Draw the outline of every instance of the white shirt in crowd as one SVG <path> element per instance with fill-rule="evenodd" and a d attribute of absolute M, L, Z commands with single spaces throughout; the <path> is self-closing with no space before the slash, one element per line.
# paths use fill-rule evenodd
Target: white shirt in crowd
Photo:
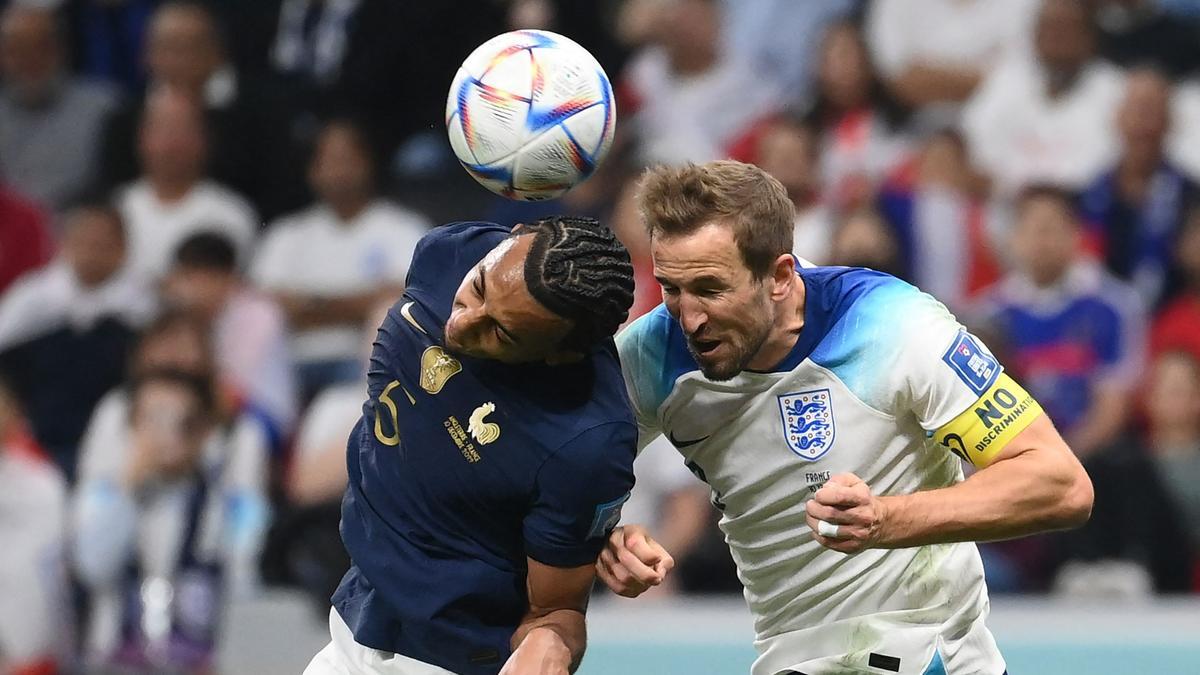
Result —
<path fill-rule="evenodd" d="M 67 610 L 66 576 L 62 567 L 66 502 L 66 484 L 51 463 L 8 449 L 0 452 L 0 543 L 0 599 L 0 661 L 15 664 L 34 662 L 63 652 Z"/>
<path fill-rule="evenodd" d="M 835 223 L 831 210 L 822 204 L 801 210 L 797 208 L 793 237 L 793 253 L 797 256 L 818 265 L 828 264 L 831 252 Z"/>
<path fill-rule="evenodd" d="M 1072 88 L 1053 100 L 1047 94 L 1045 77 L 1039 66 L 1030 58 L 1014 58 L 995 68 L 968 102 L 963 112 L 962 125 L 973 161 L 994 178 L 997 195 L 1010 195 L 1028 182 L 1050 182 L 1074 189 L 1081 189 L 1115 158 L 1118 146 L 1115 130 L 1116 109 L 1124 93 L 1124 74 L 1118 69 L 1097 60 L 1085 67 Z"/>
<path fill-rule="evenodd" d="M 779 100 L 778 92 L 741 63 L 733 59 L 721 59 L 706 72 L 682 77 L 671 72 L 667 55 L 662 49 L 652 48 L 642 52 L 627 67 L 626 83 L 632 90 L 637 108 L 630 121 L 639 139 L 640 159 L 648 163 L 664 163 L 703 162 L 727 157 L 727 147 L 756 121 L 770 114 Z"/>
<path fill-rule="evenodd" d="M 1009 57 L 1028 53 L 1033 20 L 1040 2 L 1036 0 L 875 0 L 868 13 L 866 27 L 874 64 L 887 79 L 897 77 L 910 67 L 921 65 L 962 70 L 988 71 L 994 65 Z"/>
<path fill-rule="evenodd" d="M 259 226 L 258 219 L 252 207 L 243 197 L 223 186 L 208 180 L 200 181 L 181 199 L 173 203 L 164 203 L 156 195 L 146 180 L 142 179 L 129 184 L 120 190 L 117 197 L 117 204 L 127 227 L 129 261 L 134 270 L 158 280 L 170 269 L 177 247 L 189 237 L 200 232 L 209 231 L 227 236 L 234 245 L 242 262 L 247 261 Z"/>
<path fill-rule="evenodd" d="M 108 654 L 118 637 L 121 608 L 121 581 L 130 555 L 136 555 L 145 577 L 172 578 L 179 561 L 193 483 L 187 481 L 162 485 L 145 499 L 137 500 L 123 483 L 133 454 L 129 399 L 123 388 L 108 393 L 97 406 L 81 443 L 79 484 L 72 505 L 74 562 L 81 581 L 95 594 L 86 651 L 94 655 Z M 199 526 L 198 549 L 203 560 L 224 563 L 229 591 L 242 596 L 255 586 L 257 561 L 268 522 L 266 494 L 267 441 L 258 422 L 244 417 L 235 421 L 231 429 L 214 433 L 205 445 L 202 468 L 212 478 Z"/>
<path fill-rule="evenodd" d="M 280 219 L 269 228 L 253 263 L 251 274 L 257 284 L 266 290 L 334 297 L 364 293 L 384 285 L 404 283 L 415 246 L 432 224 L 422 215 L 378 199 L 349 221 L 342 221 L 328 206 L 318 205 Z M 298 362 L 307 363 L 330 360 L 351 360 L 361 356 L 362 326 L 353 323 L 298 331 L 293 336 L 292 352 Z"/>
<path fill-rule="evenodd" d="M 158 306 L 149 286 L 127 267 L 97 287 L 89 289 L 81 285 L 70 266 L 61 258 L 47 266 L 23 276 L 0 298 L 0 349 L 5 349 L 65 327 L 81 332 L 90 330 L 103 318 L 116 318 L 132 329 L 141 329 L 153 316 Z"/>
<path fill-rule="evenodd" d="M 295 451 L 298 460 L 310 460 L 325 451 L 331 446 L 339 443 L 344 446 L 354 426 L 362 415 L 366 392 L 364 385 L 357 382 L 331 386 L 321 391 L 307 408 L 298 430 Z"/>

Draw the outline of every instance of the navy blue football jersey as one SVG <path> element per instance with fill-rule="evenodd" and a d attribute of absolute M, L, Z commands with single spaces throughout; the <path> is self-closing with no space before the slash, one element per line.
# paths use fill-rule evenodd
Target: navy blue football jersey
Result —
<path fill-rule="evenodd" d="M 526 610 L 527 557 L 558 568 L 592 564 L 602 547 L 632 486 L 637 433 L 613 342 L 607 339 L 580 363 L 553 367 L 542 364 L 510 365 L 451 353 L 444 348 L 443 333 L 460 280 L 509 234 L 509 229 L 489 223 L 456 223 L 431 230 L 416 248 L 403 298 L 390 310 L 377 335 L 368 376 L 368 401 L 348 443 L 349 486 L 343 502 L 341 531 L 353 564 L 332 599 L 359 644 L 421 660 L 463 675 L 497 673 L 510 652 L 510 638 Z"/>

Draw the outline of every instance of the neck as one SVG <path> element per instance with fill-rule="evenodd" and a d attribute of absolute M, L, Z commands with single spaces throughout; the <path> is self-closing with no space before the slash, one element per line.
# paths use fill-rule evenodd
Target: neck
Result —
<path fill-rule="evenodd" d="M 361 195 L 338 200 L 337 202 L 330 202 L 329 206 L 342 221 L 347 221 L 351 220 L 360 214 L 370 202 L 369 196 Z"/>
<path fill-rule="evenodd" d="M 1141 198 L 1160 163 L 1161 157 L 1161 151 L 1144 150 L 1146 151 L 1127 151 L 1122 158 L 1117 170 L 1117 185 L 1119 190 L 1128 197 Z"/>
<path fill-rule="evenodd" d="M 697 47 L 690 50 L 675 50 L 670 54 L 671 70 L 680 75 L 691 75 L 705 72 L 711 68 L 716 60 L 716 50 Z"/>
<path fill-rule="evenodd" d="M 795 346 L 805 322 L 804 317 L 806 298 L 806 289 L 801 277 L 797 274 L 787 296 L 777 303 L 778 312 L 776 320 L 763 344 L 747 366 L 750 370 L 769 370 L 784 360 Z M 770 283 L 769 279 L 764 283 Z"/>
<path fill-rule="evenodd" d="M 184 198 L 196 183 L 196 178 L 161 178 L 149 177 L 149 183 L 156 197 L 163 202 L 170 203 L 178 201 Z"/>
<path fill-rule="evenodd" d="M 1083 68 L 1077 67 L 1048 68 L 1046 81 L 1047 83 L 1047 93 L 1050 98 L 1057 98 L 1065 93 L 1073 87 L 1082 69 Z"/>

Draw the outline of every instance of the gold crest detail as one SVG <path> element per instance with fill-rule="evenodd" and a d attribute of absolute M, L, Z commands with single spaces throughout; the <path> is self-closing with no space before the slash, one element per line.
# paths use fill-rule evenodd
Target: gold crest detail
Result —
<path fill-rule="evenodd" d="M 438 394 L 450 378 L 462 370 L 461 362 L 451 356 L 442 348 L 438 346 L 430 346 L 423 353 L 421 359 L 420 387 L 431 394 Z"/>
<path fill-rule="evenodd" d="M 495 403 L 487 402 L 475 409 L 469 417 L 468 432 L 482 446 L 493 442 L 499 438 L 501 431 L 498 424 L 484 421 L 485 417 L 495 411 Z"/>

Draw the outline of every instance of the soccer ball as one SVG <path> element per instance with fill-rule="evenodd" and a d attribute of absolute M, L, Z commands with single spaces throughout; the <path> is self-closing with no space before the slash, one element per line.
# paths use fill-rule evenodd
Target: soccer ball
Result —
<path fill-rule="evenodd" d="M 446 109 L 446 121 L 451 147 L 467 172 L 492 192 L 517 200 L 538 201 L 559 196 L 592 174 L 611 146 L 615 123 L 615 107 L 610 82 L 598 62 L 588 51 L 570 39 L 548 31 L 520 30 L 496 36 L 473 51 L 460 67 L 450 89 Z"/>

